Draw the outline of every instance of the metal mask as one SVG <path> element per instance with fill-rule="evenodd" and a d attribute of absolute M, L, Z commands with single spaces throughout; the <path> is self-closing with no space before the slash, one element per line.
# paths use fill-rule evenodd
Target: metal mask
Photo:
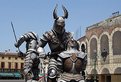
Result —
<path fill-rule="evenodd" d="M 67 46 L 65 46 L 69 49 L 74 49 L 79 50 L 79 45 L 77 41 L 73 39 L 72 39 L 67 42 Z"/>

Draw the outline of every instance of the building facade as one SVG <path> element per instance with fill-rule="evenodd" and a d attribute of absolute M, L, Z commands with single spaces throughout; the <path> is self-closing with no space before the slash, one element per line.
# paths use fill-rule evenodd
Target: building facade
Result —
<path fill-rule="evenodd" d="M 17 56 L 19 55 L 16 53 L 14 53 L 7 51 L 4 52 L 0 52 L 0 79 L 21 79 L 23 77 L 22 74 L 23 76 L 22 71 L 24 63 L 24 59 Z"/>
<path fill-rule="evenodd" d="M 87 57 L 88 62 L 87 65 L 86 72 L 85 72 L 87 76 L 92 76 L 97 75 L 94 77 L 98 79 L 98 82 L 120 82 L 121 80 L 121 15 L 114 15 L 116 16 L 112 16 L 112 17 L 100 22 L 88 27 L 87 27 L 85 36 L 79 39 L 80 43 L 80 47 L 88 54 Z"/>

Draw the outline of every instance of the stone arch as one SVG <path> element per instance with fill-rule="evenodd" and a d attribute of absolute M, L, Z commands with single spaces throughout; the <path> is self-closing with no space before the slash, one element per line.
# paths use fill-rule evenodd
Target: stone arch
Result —
<path fill-rule="evenodd" d="M 100 48 L 99 51 L 99 55 L 100 55 L 102 62 L 101 60 L 102 65 L 105 61 L 105 63 L 109 63 L 109 56 L 108 58 L 109 52 L 109 45 L 110 37 L 108 32 L 104 32 L 100 35 L 99 40 L 100 47 L 99 45 Z"/>
<path fill-rule="evenodd" d="M 102 74 L 110 74 L 109 69 L 108 68 L 104 68 L 101 73 Z"/>
<path fill-rule="evenodd" d="M 93 35 L 89 41 L 90 53 L 90 58 L 93 59 L 95 51 L 94 53 L 95 50 L 97 55 L 97 45 L 98 41 L 97 43 L 98 40 L 96 35 Z"/>
<path fill-rule="evenodd" d="M 91 72 L 91 74 L 98 74 L 97 70 L 96 69 L 92 69 Z"/>
<path fill-rule="evenodd" d="M 105 32 L 101 34 L 99 39 L 100 43 L 99 41 L 100 45 L 100 47 L 101 51 L 99 52 L 103 52 L 104 48 L 107 52 L 108 54 L 109 52 L 109 34 L 106 32 Z"/>
<path fill-rule="evenodd" d="M 116 31 L 113 35 L 112 39 L 113 38 L 112 40 L 114 41 L 112 41 L 113 45 L 112 44 L 113 48 L 113 54 L 116 55 L 121 55 L 121 31 Z"/>
<path fill-rule="evenodd" d="M 111 37 L 113 52 L 112 50 L 113 54 L 114 55 L 120 55 L 121 53 L 121 37 L 120 39 L 121 33 L 121 28 L 116 28 L 112 31 L 111 36 Z"/>
<path fill-rule="evenodd" d="M 86 53 L 88 53 L 88 49 L 89 43 L 87 39 L 85 40 L 86 48 Z"/>
<path fill-rule="evenodd" d="M 114 72 L 114 74 L 121 74 L 121 67 L 117 67 Z"/>
<path fill-rule="evenodd" d="M 85 42 L 81 42 L 80 47 L 80 48 L 84 53 L 86 50 L 86 43 Z"/>

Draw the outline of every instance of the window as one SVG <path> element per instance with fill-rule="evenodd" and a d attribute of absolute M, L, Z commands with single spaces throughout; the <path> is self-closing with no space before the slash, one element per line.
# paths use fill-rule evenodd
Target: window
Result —
<path fill-rule="evenodd" d="M 9 61 L 11 58 L 12 57 L 8 57 Z"/>
<path fill-rule="evenodd" d="M 23 60 L 23 58 L 20 59 Z"/>
<path fill-rule="evenodd" d="M 4 59 L 4 57 L 1 58 Z"/>
<path fill-rule="evenodd" d="M 21 69 L 23 69 L 23 65 L 25 64 L 21 63 Z"/>
<path fill-rule="evenodd" d="M 11 69 L 11 62 L 8 62 L 8 69 Z"/>
<path fill-rule="evenodd" d="M 15 69 L 18 69 L 18 63 L 15 63 Z"/>
<path fill-rule="evenodd" d="M 4 69 L 5 67 L 5 62 L 1 62 L 1 68 Z"/>
<path fill-rule="evenodd" d="M 17 60 L 17 57 L 14 58 Z"/>

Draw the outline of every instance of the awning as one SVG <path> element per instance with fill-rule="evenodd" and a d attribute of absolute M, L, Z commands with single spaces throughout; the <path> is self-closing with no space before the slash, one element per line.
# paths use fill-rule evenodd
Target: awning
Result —
<path fill-rule="evenodd" d="M 13 73 L 14 75 L 14 77 L 18 77 L 18 78 L 22 77 L 20 73 Z"/>
<path fill-rule="evenodd" d="M 12 73 L 0 73 L 0 77 L 14 77 L 14 74 Z"/>
<path fill-rule="evenodd" d="M 18 78 L 22 77 L 20 73 L 16 72 L 17 73 L 0 73 L 0 77 L 17 77 L 15 78 L 19 77 Z"/>

